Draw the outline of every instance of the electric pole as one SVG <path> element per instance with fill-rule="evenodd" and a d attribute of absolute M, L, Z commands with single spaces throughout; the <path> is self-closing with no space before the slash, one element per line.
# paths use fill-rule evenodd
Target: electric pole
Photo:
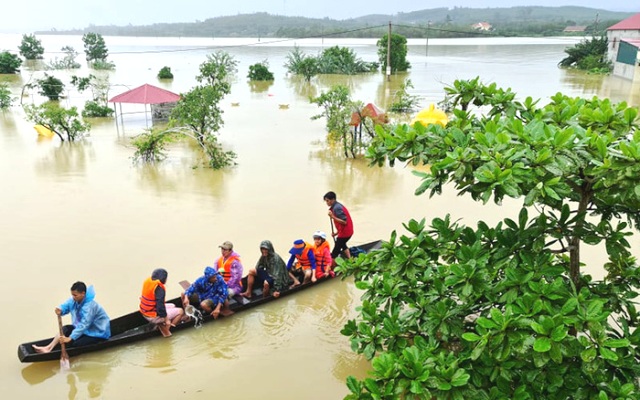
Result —
<path fill-rule="evenodd" d="M 387 65 L 386 69 L 387 81 L 388 83 L 390 80 L 391 70 L 391 66 L 390 62 L 391 58 L 391 22 L 389 22 L 388 29 L 387 53 Z"/>

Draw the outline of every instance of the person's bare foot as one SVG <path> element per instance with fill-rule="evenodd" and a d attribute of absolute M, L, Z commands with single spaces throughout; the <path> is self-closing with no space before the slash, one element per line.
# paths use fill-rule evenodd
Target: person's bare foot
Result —
<path fill-rule="evenodd" d="M 228 309 L 222 309 L 220 313 L 222 316 L 227 317 L 235 313 L 232 310 Z"/>
<path fill-rule="evenodd" d="M 32 347 L 36 353 L 48 353 L 51 351 L 45 346 L 40 346 L 32 345 Z"/>
<path fill-rule="evenodd" d="M 252 296 L 252 294 L 251 293 L 247 291 L 248 292 L 242 292 L 240 295 L 243 297 L 250 299 Z"/>
<path fill-rule="evenodd" d="M 162 324 L 163 325 L 158 325 L 158 327 L 164 338 L 169 337 L 173 334 L 171 334 L 169 326 Z"/>
<path fill-rule="evenodd" d="M 280 292 L 276 291 L 274 291 L 273 296 L 275 298 L 276 298 L 280 297 Z"/>

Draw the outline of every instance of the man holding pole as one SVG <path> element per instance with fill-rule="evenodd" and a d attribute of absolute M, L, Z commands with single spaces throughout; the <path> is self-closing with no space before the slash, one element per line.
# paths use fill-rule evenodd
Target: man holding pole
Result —
<path fill-rule="evenodd" d="M 337 201 L 337 195 L 332 191 L 330 191 L 325 194 L 323 198 L 325 202 L 329 207 L 328 215 L 331 221 L 332 235 L 335 241 L 335 245 L 331 254 L 333 261 L 333 265 L 335 265 L 335 259 L 342 253 L 346 258 L 350 258 L 350 252 L 347 243 L 354 233 L 353 222 L 351 217 L 346 207 Z"/>

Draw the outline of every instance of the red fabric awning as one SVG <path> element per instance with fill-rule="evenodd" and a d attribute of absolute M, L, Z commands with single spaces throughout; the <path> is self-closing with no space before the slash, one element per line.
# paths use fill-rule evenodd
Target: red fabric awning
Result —
<path fill-rule="evenodd" d="M 386 113 L 381 109 L 372 103 L 369 103 L 363 107 L 360 113 L 356 112 L 352 113 L 351 120 L 349 124 L 352 126 L 356 126 L 360 124 L 361 120 L 360 115 L 371 118 L 376 124 L 384 124 L 388 123 L 388 117 Z"/>
<path fill-rule="evenodd" d="M 125 92 L 110 99 L 109 102 L 114 103 L 154 104 L 167 103 L 172 103 L 176 102 L 180 99 L 180 95 L 174 93 L 164 89 L 149 84 L 145 84 L 137 88 Z"/>

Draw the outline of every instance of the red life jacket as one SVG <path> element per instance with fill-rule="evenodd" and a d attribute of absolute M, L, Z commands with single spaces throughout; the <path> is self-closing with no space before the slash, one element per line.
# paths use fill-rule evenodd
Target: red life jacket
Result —
<path fill-rule="evenodd" d="M 218 271 L 222 276 L 223 277 L 225 282 L 229 281 L 231 277 L 231 267 L 234 260 L 239 260 L 239 258 L 235 256 L 231 256 L 225 260 L 221 256 L 218 260 L 218 264 L 217 267 Z"/>
<path fill-rule="evenodd" d="M 341 204 L 343 209 L 346 216 L 346 224 L 336 223 L 335 224 L 337 231 L 337 238 L 348 238 L 352 236 L 354 232 L 353 223 L 352 219 L 349 212 L 345 206 L 340 203 L 335 202 L 331 209 L 332 212 L 336 204 Z"/>
<path fill-rule="evenodd" d="M 145 316 L 153 318 L 157 317 L 156 306 L 155 289 L 159 286 L 164 289 L 166 287 L 158 280 L 152 280 L 150 277 L 145 280 L 143 284 L 142 293 L 140 299 L 140 304 L 139 308 L 141 313 Z"/>

